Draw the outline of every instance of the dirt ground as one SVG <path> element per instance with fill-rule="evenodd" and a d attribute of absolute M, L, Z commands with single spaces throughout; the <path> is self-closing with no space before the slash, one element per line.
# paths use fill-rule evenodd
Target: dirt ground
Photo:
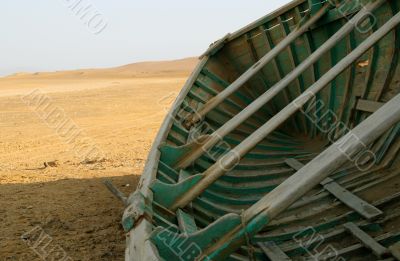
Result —
<path fill-rule="evenodd" d="M 124 260 L 125 236 L 119 224 L 124 206 L 110 194 L 102 183 L 108 178 L 120 189 L 127 194 L 133 191 L 138 181 L 153 140 L 169 106 L 182 87 L 187 77 L 198 61 L 194 58 L 177 61 L 135 64 L 112 69 L 29 74 L 23 73 L 0 79 L 0 260 L 50 260 L 49 249 L 60 249 L 70 258 L 64 260 Z M 49 104 L 65 113 L 64 117 L 78 127 L 86 138 L 90 139 L 102 153 L 103 157 L 99 160 L 91 161 L 83 160 L 60 133 L 37 111 L 38 107 L 32 106 L 23 98 L 37 88 L 42 96 L 49 98 Z M 32 231 L 39 231 L 48 239 L 40 245 L 32 245 Z"/>

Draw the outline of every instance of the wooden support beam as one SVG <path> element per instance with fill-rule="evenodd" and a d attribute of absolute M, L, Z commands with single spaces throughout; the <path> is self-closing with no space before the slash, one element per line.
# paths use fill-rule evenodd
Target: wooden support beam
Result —
<path fill-rule="evenodd" d="M 370 236 L 362 230 L 355 224 L 350 222 L 345 224 L 344 227 L 355 237 L 367 248 L 373 251 L 374 255 L 380 258 L 388 257 L 390 254 L 389 250 L 376 241 L 375 240 L 375 239 Z"/>
<path fill-rule="evenodd" d="M 271 242 L 262 243 L 258 243 L 259 246 L 270 261 L 280 261 L 291 260 L 275 243 L 271 241 Z"/>
<path fill-rule="evenodd" d="M 359 99 L 356 106 L 356 109 L 361 111 L 370 112 L 372 113 L 376 111 L 384 105 L 384 103 L 374 101 Z"/>
<path fill-rule="evenodd" d="M 346 189 L 332 179 L 328 178 L 321 182 L 321 185 L 329 192 L 343 203 L 355 211 L 368 220 L 372 220 L 384 214 L 383 212 L 374 206 L 363 200 Z M 304 165 L 300 162 L 292 158 L 285 161 L 287 165 L 291 167 L 296 170 L 300 170 Z"/>

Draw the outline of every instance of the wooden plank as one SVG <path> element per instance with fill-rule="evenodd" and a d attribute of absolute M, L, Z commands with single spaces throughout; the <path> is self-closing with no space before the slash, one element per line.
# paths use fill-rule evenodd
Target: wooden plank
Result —
<path fill-rule="evenodd" d="M 365 248 L 363 244 L 362 244 L 358 242 L 355 244 L 347 245 L 342 248 L 336 248 L 336 252 L 329 252 L 325 254 L 321 255 L 320 255 L 315 259 L 308 258 L 307 261 L 320 261 L 333 260 L 332 256 L 341 257 L 356 257 L 358 253 L 363 252 L 361 251 Z M 374 240 L 378 242 L 382 242 L 389 241 L 399 236 L 399 233 L 393 233 L 395 234 L 389 233 L 385 233 L 374 238 Z M 334 232 L 327 234 L 328 238 L 335 237 L 337 237 L 339 234 L 342 235 L 342 232 L 336 233 L 342 229 L 339 229 Z M 386 257 L 382 259 L 375 258 L 372 260 L 387 261 L 396 261 L 396 259 L 391 257 Z M 336 259 L 337 261 L 340 260 L 344 260 L 342 259 Z M 346 233 L 348 231 L 344 229 L 343 229 Z"/>
<path fill-rule="evenodd" d="M 367 112 L 371 112 L 372 113 L 376 111 L 384 105 L 384 103 L 374 101 L 359 99 L 356 106 L 356 109 L 359 110 Z"/>
<path fill-rule="evenodd" d="M 355 211 L 368 220 L 374 219 L 382 215 L 384 213 L 374 206 L 363 200 L 346 189 L 332 179 L 328 178 L 321 182 L 321 185 L 329 192 L 343 203 Z M 286 164 L 296 170 L 300 170 L 304 165 L 300 162 L 295 159 L 286 159 Z"/>
<path fill-rule="evenodd" d="M 393 256 L 396 260 L 400 260 L 400 242 L 397 242 L 397 243 L 389 247 L 389 250 Z"/>
<path fill-rule="evenodd" d="M 351 222 L 345 224 L 344 227 L 355 237 L 367 248 L 371 250 L 378 258 L 381 258 L 391 254 L 390 253 L 389 250 L 377 242 L 377 241 L 362 230 L 355 224 Z"/>
<path fill-rule="evenodd" d="M 271 242 L 262 243 L 258 243 L 258 244 L 264 253 L 268 258 L 271 261 L 280 261 L 291 260 L 275 243 L 271 241 Z"/>
<path fill-rule="evenodd" d="M 354 210 L 368 220 L 372 220 L 382 215 L 383 212 L 367 202 L 361 199 L 355 195 L 332 180 L 331 181 L 325 180 L 328 182 L 323 184 L 323 187 L 343 203 Z"/>
<path fill-rule="evenodd" d="M 128 199 L 118 188 L 114 186 L 110 180 L 106 180 L 105 182 L 104 180 L 104 184 L 113 195 L 117 198 L 125 205 L 127 205 L 128 201 Z"/>
<path fill-rule="evenodd" d="M 303 164 L 297 160 L 293 158 L 289 158 L 291 159 L 287 159 L 286 158 L 285 163 L 292 168 L 297 171 L 304 167 L 304 164 Z"/>
<path fill-rule="evenodd" d="M 177 214 L 177 218 L 180 229 L 182 232 L 189 235 L 195 233 L 197 230 L 197 226 L 195 222 L 194 217 L 188 214 L 182 210 L 180 209 L 178 209 L 176 213 Z"/>

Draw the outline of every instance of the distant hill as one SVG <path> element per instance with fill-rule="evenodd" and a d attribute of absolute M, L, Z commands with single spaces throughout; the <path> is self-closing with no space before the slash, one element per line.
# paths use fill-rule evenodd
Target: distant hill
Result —
<path fill-rule="evenodd" d="M 147 62 L 135 63 L 115 68 L 114 70 L 121 73 L 139 72 L 146 73 L 153 73 L 176 72 L 184 72 L 193 71 L 194 67 L 198 64 L 198 58 L 186 58 L 184 59 L 169 61 L 161 61 Z"/>
<path fill-rule="evenodd" d="M 155 61 L 134 63 L 118 67 L 101 69 L 87 69 L 68 71 L 45 72 L 35 73 L 28 73 L 24 72 L 14 74 L 6 77 L 7 78 L 27 79 L 31 78 L 38 79 L 38 78 L 43 79 L 78 78 L 104 78 L 115 77 L 122 78 L 141 77 L 152 76 L 150 77 L 158 76 L 171 75 L 180 76 L 178 75 L 186 76 L 193 71 L 198 62 L 198 58 L 193 57 L 183 59 L 167 61 Z"/>

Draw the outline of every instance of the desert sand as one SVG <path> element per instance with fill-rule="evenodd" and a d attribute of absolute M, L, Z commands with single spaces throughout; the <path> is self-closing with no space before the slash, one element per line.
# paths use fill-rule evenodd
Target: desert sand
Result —
<path fill-rule="evenodd" d="M 0 260 L 42 260 L 37 250 L 29 246 L 29 232 L 40 227 L 50 239 L 48 248 L 59 246 L 73 260 L 124 260 L 125 235 L 120 225 L 123 206 L 103 185 L 103 181 L 109 179 L 126 194 L 132 192 L 137 184 L 152 142 L 168 109 L 197 62 L 195 58 L 174 61 L 141 63 L 108 69 L 81 70 L 46 73 L 20 73 L 0 79 Z M 72 122 L 101 150 L 103 156 L 100 160 L 88 161 L 83 160 L 48 122 L 38 114 L 37 107 L 31 106 L 23 98 L 35 90 L 39 91 L 43 97 L 48 97 L 51 105 L 62 110 L 66 118 Z"/>

